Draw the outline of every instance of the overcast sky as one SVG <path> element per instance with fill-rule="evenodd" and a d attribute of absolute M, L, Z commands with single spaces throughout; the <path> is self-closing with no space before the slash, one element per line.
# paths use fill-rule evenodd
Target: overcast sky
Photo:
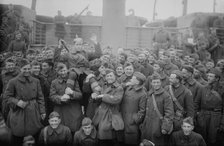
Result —
<path fill-rule="evenodd" d="M 94 14 L 92 15 L 97 15 L 101 16 L 102 14 L 102 0 L 37 0 L 36 10 L 39 15 L 55 16 L 57 14 L 57 10 L 61 10 L 63 15 L 66 16 L 71 15 L 75 13 L 80 13 L 89 3 L 89 10 Z M 157 0 L 157 4 L 156 11 L 158 15 L 157 14 L 157 19 L 165 19 L 169 17 L 173 16 L 177 17 L 182 15 L 182 0 Z M 148 20 L 152 20 L 153 10 L 153 5 L 155 0 L 126 0 L 126 11 L 127 15 L 129 9 L 134 9 L 137 16 L 141 16 L 147 18 Z M 188 0 L 188 13 L 197 12 L 212 12 L 213 8 L 213 0 Z M 30 8 L 32 0 L 0 0 L 0 3 L 9 4 L 9 3 L 16 4 L 20 4 Z M 217 9 L 223 9 L 224 11 L 224 0 L 216 0 L 217 2 Z"/>

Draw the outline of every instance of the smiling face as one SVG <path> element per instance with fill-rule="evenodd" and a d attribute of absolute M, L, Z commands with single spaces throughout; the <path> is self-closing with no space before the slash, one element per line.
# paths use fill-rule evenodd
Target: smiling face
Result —
<path fill-rule="evenodd" d="M 160 89 L 162 84 L 160 79 L 154 79 L 156 80 L 152 80 L 151 84 L 154 90 L 156 90 Z"/>
<path fill-rule="evenodd" d="M 188 123 L 185 123 L 185 121 L 182 125 L 182 129 L 184 133 L 184 135 L 190 135 L 192 131 L 194 128 L 194 126 L 193 126 Z"/>
<path fill-rule="evenodd" d="M 134 72 L 134 70 L 133 66 L 130 65 L 130 66 L 125 67 L 124 70 L 125 74 L 128 76 L 132 76 Z"/>
<path fill-rule="evenodd" d="M 32 65 L 31 70 L 31 74 L 38 76 L 40 73 L 40 65 Z"/>
<path fill-rule="evenodd" d="M 62 78 L 66 78 L 68 74 L 68 70 L 67 67 L 65 67 L 63 68 L 58 71 L 58 75 Z"/>
<path fill-rule="evenodd" d="M 26 77 L 30 76 L 31 70 L 31 65 L 29 64 L 27 65 L 26 65 L 21 68 L 21 73 L 24 74 L 22 75 Z"/>
<path fill-rule="evenodd" d="M 15 69 L 15 63 L 11 62 L 6 62 L 5 67 L 8 72 L 13 72 Z"/>
<path fill-rule="evenodd" d="M 109 84 L 115 83 L 114 82 L 116 81 L 116 77 L 114 73 L 112 72 L 108 74 L 107 73 L 105 78 L 107 82 Z"/>
<path fill-rule="evenodd" d="M 50 118 L 48 121 L 50 126 L 54 129 L 56 129 L 59 125 L 61 121 L 61 119 L 57 117 L 52 117 L 54 118 Z"/>
<path fill-rule="evenodd" d="M 124 73 L 124 70 L 122 66 L 120 66 L 116 68 L 116 73 L 119 77 L 120 76 Z"/>

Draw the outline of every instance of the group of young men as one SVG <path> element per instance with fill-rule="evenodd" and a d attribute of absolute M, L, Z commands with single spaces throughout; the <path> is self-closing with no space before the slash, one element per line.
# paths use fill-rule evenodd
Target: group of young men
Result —
<path fill-rule="evenodd" d="M 203 58 L 203 50 L 209 50 L 209 45 L 203 45 L 199 42 L 189 47 L 196 47 L 195 51 L 180 54 L 178 50 L 173 47 L 156 47 L 156 49 L 144 49 L 144 51 L 136 51 L 132 53 L 127 53 L 120 48 L 117 55 L 113 55 L 109 47 L 102 51 L 99 44 L 95 39 L 94 41 L 95 52 L 88 52 L 82 49 L 71 52 L 66 46 L 64 40 L 59 40 L 58 48 L 47 48 L 43 50 L 26 49 L 26 45 L 21 39 L 21 33 L 17 31 L 15 39 L 9 46 L 8 52 L 3 55 L 1 73 L 1 121 L 0 138 L 5 144 L 18 145 L 79 145 L 83 146 L 100 145 L 184 145 L 204 146 L 207 145 L 223 144 L 224 120 L 224 109 L 223 100 L 224 94 L 223 90 L 224 78 L 224 58 L 216 60 L 209 58 Z"/>

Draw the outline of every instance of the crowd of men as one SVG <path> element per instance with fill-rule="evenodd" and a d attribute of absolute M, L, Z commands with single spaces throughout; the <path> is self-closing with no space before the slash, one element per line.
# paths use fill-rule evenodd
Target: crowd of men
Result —
<path fill-rule="evenodd" d="M 213 30 L 209 38 L 201 35 L 193 41 L 192 34 L 186 35 L 182 43 L 181 53 L 176 49 L 175 45 L 169 44 L 169 36 L 161 29 L 154 38 L 153 48 L 140 51 L 127 52 L 123 49 L 119 49 L 118 54 L 114 55 L 110 47 L 102 50 L 96 38 L 92 38 L 94 46 L 94 51 L 89 51 L 80 43 L 76 43 L 78 50 L 71 51 L 64 40 L 59 40 L 57 48 L 49 47 L 42 50 L 28 49 L 21 31 L 16 31 L 15 38 L 8 46 L 8 51 L 1 55 L 1 118 L 0 137 L 1 143 L 12 145 L 67 145 L 90 146 L 98 145 L 102 146 L 123 145 L 184 145 L 199 146 L 223 144 L 224 128 L 224 92 L 223 88 L 224 80 L 224 58 L 219 54 L 223 48 Z"/>

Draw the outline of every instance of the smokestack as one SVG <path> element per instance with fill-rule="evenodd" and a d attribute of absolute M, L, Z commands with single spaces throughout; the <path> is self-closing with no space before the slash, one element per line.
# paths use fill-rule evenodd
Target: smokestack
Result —
<path fill-rule="evenodd" d="M 35 11 L 36 9 L 36 0 L 32 0 L 31 9 Z"/>

